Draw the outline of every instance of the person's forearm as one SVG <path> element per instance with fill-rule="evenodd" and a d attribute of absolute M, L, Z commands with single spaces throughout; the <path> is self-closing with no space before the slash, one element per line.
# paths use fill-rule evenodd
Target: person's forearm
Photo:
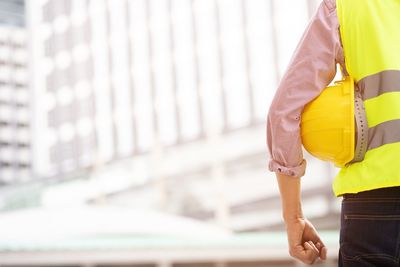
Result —
<path fill-rule="evenodd" d="M 277 173 L 276 175 L 279 187 L 281 198 L 283 213 L 283 217 L 285 222 L 298 219 L 299 218 L 303 218 L 303 215 L 301 205 L 301 179 L 297 177 L 292 177 Z"/>

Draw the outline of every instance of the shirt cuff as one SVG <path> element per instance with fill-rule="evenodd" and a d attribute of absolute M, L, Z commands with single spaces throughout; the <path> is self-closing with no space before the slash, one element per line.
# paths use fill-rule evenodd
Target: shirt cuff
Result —
<path fill-rule="evenodd" d="M 284 174 L 284 175 L 296 177 L 300 177 L 304 176 L 306 167 L 306 160 L 303 159 L 301 163 L 297 166 L 293 167 L 286 167 L 282 165 L 276 161 L 272 159 L 269 162 L 269 170 L 273 172 L 280 173 Z"/>

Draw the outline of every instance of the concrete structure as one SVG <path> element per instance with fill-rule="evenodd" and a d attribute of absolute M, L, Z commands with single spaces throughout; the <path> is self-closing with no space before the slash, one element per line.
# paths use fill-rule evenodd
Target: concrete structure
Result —
<path fill-rule="evenodd" d="M 203 242 L 170 238 L 169 239 L 136 237 L 116 238 L 111 237 L 75 239 L 67 242 L 60 241 L 56 244 L 49 242 L 45 244 L 26 244 L 10 243 L 10 247 L 2 246 L 8 249 L 12 247 L 26 248 L 25 250 L 0 252 L 0 264 L 4 266 L 49 266 L 94 267 L 99 266 L 118 267 L 122 266 L 143 267 L 257 267 L 292 267 L 307 266 L 289 258 L 286 246 L 286 239 L 283 233 L 271 233 L 269 234 L 240 234 L 229 239 L 221 240 L 216 239 Z M 316 265 L 322 267 L 336 267 L 338 251 L 337 246 L 333 240 L 337 233 L 323 233 L 324 240 L 328 240 L 327 244 L 329 259 Z"/>
<path fill-rule="evenodd" d="M 100 205 L 101 206 L 85 206 L 62 209 L 33 209 L 11 212 L 0 215 L 0 266 L 131 266 L 178 267 L 202 266 L 213 267 L 222 266 L 229 267 L 238 266 L 243 267 L 266 266 L 300 266 L 290 259 L 287 252 L 287 240 L 284 232 L 232 234 L 224 229 L 198 222 L 194 220 L 166 214 Z M 338 247 L 337 232 L 320 232 L 329 252 L 329 260 L 325 263 L 318 266 L 333 267 L 337 259 Z M 13 229 L 18 231 L 9 231 Z"/>
<path fill-rule="evenodd" d="M 28 82 L 28 64 L 27 41 L 27 32 L 23 26 L 25 22 L 24 9 L 24 1 L 0 1 L 0 110 L 0 185 L 6 185 L 29 181 L 31 174 L 31 142 L 30 129 L 31 113 L 30 92 Z"/>

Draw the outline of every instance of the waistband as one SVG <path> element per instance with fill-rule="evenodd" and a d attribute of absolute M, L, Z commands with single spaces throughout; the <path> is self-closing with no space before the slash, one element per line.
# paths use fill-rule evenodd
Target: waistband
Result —
<path fill-rule="evenodd" d="M 400 198 L 400 185 L 395 187 L 381 188 L 368 191 L 361 192 L 353 194 L 345 194 L 343 195 L 343 199 L 359 198 Z"/>

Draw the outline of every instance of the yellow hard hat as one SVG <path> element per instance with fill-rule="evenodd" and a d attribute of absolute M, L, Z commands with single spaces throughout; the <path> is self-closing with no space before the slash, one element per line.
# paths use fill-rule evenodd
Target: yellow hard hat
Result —
<path fill-rule="evenodd" d="M 367 131 L 366 124 L 365 112 L 362 101 L 358 94 L 355 96 L 354 80 L 349 76 L 346 76 L 343 80 L 335 82 L 335 84 L 324 89 L 318 97 L 305 106 L 302 114 L 301 125 L 301 136 L 303 145 L 306 150 L 315 157 L 325 161 L 333 162 L 338 167 L 343 167 L 348 163 L 354 161 L 360 161 L 363 159 L 367 145 L 366 138 Z"/>

